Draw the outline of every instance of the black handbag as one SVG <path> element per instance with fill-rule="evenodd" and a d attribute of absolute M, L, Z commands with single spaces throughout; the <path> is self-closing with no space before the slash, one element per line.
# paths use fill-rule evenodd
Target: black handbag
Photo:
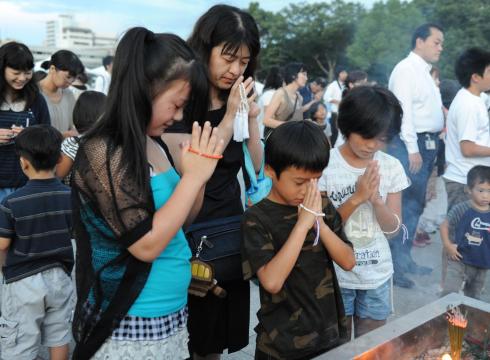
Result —
<path fill-rule="evenodd" d="M 193 224 L 185 230 L 185 234 L 194 257 L 213 266 L 216 280 L 221 284 L 232 281 L 243 280 L 240 246 L 241 240 L 241 223 L 242 215 L 227 217 L 199 223 Z"/>

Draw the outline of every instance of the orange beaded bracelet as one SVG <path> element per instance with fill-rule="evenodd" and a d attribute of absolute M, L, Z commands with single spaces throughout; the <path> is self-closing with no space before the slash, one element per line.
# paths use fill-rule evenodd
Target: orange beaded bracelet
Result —
<path fill-rule="evenodd" d="M 191 147 L 189 147 L 188 151 L 190 152 L 206 158 L 215 159 L 222 159 L 223 157 L 223 155 L 215 155 L 202 153 L 197 150 L 196 150 Z"/>

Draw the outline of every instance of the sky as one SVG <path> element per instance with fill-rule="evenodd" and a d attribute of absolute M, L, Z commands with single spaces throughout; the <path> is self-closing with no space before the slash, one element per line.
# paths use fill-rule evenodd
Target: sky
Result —
<path fill-rule="evenodd" d="M 218 3 L 224 3 L 242 8 L 247 8 L 250 0 L 226 0 L 222 1 L 200 0 L 82 0 L 0 0 L 0 39 L 14 39 L 30 45 L 42 45 L 45 37 L 45 22 L 56 18 L 58 14 L 73 14 L 80 26 L 90 28 L 98 34 L 104 35 L 119 36 L 127 29 L 134 26 L 144 26 L 155 32 L 173 32 L 184 38 L 188 37 L 197 18 L 211 6 Z M 270 11 L 277 11 L 291 3 L 299 3 L 304 2 L 311 3 L 318 2 L 318 0 L 260 0 L 260 7 Z M 375 0 L 357 0 L 366 6 L 371 6 Z"/>

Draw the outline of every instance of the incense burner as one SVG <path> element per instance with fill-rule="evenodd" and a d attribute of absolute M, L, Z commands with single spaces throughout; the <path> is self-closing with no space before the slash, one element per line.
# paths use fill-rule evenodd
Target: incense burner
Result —
<path fill-rule="evenodd" d="M 486 344 L 490 335 L 490 304 L 461 295 L 453 293 L 446 296 L 413 312 L 394 320 L 375 330 L 316 358 L 318 360 L 342 360 L 346 359 L 365 360 L 409 360 L 430 358 L 425 356 L 428 352 L 449 347 L 448 330 L 448 324 L 446 313 L 449 307 L 457 306 L 467 315 L 468 325 L 466 331 L 466 337 L 471 339 L 476 344 Z M 441 359 L 445 352 L 435 355 L 435 359 Z"/>

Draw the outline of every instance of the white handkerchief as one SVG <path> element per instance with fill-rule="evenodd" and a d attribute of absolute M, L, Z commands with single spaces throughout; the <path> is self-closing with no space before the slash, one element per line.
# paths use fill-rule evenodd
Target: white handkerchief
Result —
<path fill-rule="evenodd" d="M 248 117 L 249 107 L 243 84 L 240 84 L 239 91 L 240 89 L 240 99 L 241 97 L 240 105 L 236 113 L 233 126 L 233 137 L 234 141 L 241 142 L 249 138 Z"/>

